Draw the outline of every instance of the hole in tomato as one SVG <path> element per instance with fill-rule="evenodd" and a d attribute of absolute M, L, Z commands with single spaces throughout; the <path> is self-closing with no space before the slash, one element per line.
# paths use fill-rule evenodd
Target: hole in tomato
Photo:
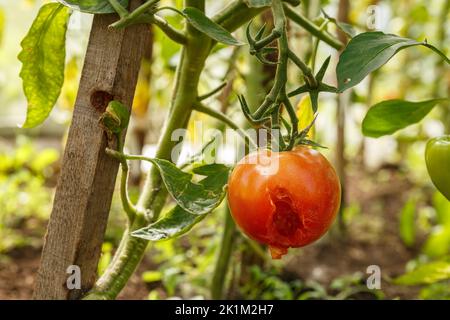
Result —
<path fill-rule="evenodd" d="M 276 231 L 281 235 L 286 237 L 290 237 L 294 236 L 296 232 L 301 226 L 301 222 L 298 215 L 294 209 L 290 199 L 284 199 L 280 200 L 273 201 L 275 207 L 275 211 L 272 220 L 273 225 Z"/>

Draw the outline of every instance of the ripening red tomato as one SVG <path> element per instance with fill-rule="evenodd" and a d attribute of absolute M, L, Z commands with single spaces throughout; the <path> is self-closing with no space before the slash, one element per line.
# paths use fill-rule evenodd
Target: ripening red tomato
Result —
<path fill-rule="evenodd" d="M 329 229 L 337 214 L 340 204 L 341 191 L 339 179 L 334 169 L 325 157 L 317 151 L 304 146 L 300 146 L 291 151 L 283 152 L 273 152 L 265 150 L 257 151 L 246 156 L 237 164 L 230 177 L 228 187 L 228 200 L 232 215 L 236 223 L 245 234 L 255 240 L 268 245 L 273 259 L 278 259 L 287 253 L 289 247 L 302 247 L 318 239 Z"/>

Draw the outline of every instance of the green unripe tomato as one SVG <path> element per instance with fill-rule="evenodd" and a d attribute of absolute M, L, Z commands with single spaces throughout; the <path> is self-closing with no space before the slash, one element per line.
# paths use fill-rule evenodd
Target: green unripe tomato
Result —
<path fill-rule="evenodd" d="M 445 136 L 437 137 L 432 139 L 428 141 L 426 148 L 425 155 L 425 159 L 428 172 L 431 179 L 434 184 L 439 191 L 450 201 L 450 134 Z"/>

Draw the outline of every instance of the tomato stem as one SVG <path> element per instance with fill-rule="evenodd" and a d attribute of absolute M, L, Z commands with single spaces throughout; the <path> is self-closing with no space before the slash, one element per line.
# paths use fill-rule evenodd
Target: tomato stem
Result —
<path fill-rule="evenodd" d="M 315 24 L 307 18 L 297 11 L 295 11 L 291 8 L 286 5 L 284 7 L 287 17 L 292 21 L 297 24 L 316 37 L 329 45 L 335 49 L 340 50 L 344 48 L 344 44 L 336 38 L 331 35 L 324 30 L 322 30 Z"/>
<path fill-rule="evenodd" d="M 128 185 L 129 167 L 126 158 L 121 158 L 117 160 L 119 160 L 121 164 L 121 172 L 120 191 L 120 195 L 122 206 L 124 210 L 127 215 L 129 224 L 132 224 L 136 216 L 137 211 L 134 205 L 129 198 Z M 119 153 L 123 153 L 123 139 L 117 136 L 118 146 Z"/>
<path fill-rule="evenodd" d="M 227 204 L 224 211 L 224 229 L 217 259 L 212 279 L 211 288 L 211 297 L 216 300 L 224 298 L 224 290 L 227 271 L 229 269 L 229 265 L 232 251 L 235 240 L 236 231 L 236 227 L 231 215 Z"/>
<path fill-rule="evenodd" d="M 251 145 L 252 147 L 257 148 L 257 145 L 249 135 L 242 129 L 231 119 L 228 116 L 221 112 L 210 108 L 204 105 L 200 102 L 198 102 L 194 104 L 194 110 L 208 115 L 228 125 L 230 128 L 235 129 L 244 140 L 247 146 Z"/>

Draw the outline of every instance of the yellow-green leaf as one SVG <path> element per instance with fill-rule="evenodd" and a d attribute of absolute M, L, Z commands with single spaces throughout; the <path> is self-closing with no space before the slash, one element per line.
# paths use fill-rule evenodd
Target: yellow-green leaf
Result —
<path fill-rule="evenodd" d="M 231 33 L 220 25 L 216 23 L 209 18 L 201 11 L 192 7 L 188 7 L 183 10 L 183 12 L 186 18 L 191 25 L 198 30 L 213 39 L 221 43 L 237 46 L 243 45 L 243 43 L 234 38 Z"/>
<path fill-rule="evenodd" d="M 437 261 L 425 264 L 418 267 L 412 271 L 405 274 L 395 279 L 394 282 L 395 284 L 406 285 L 413 285 L 430 284 L 441 281 L 445 280 L 450 279 L 450 263 L 445 261 Z"/>
<path fill-rule="evenodd" d="M 297 106 L 297 114 L 299 121 L 299 128 L 305 128 L 311 125 L 311 124 L 314 119 L 314 113 L 311 101 L 310 95 L 306 95 L 302 97 Z M 315 137 L 315 125 L 313 125 L 309 131 L 306 137 L 309 139 L 313 140 Z"/>
<path fill-rule="evenodd" d="M 18 57 L 22 64 L 20 75 L 23 81 L 23 89 L 28 101 L 27 117 L 23 127 L 26 128 L 34 127 L 42 123 L 48 116 L 59 97 L 64 80 L 65 54 L 65 43 L 67 27 L 70 14 L 70 9 L 58 3 L 48 3 L 41 8 L 28 33 L 21 43 L 22 49 Z"/>

